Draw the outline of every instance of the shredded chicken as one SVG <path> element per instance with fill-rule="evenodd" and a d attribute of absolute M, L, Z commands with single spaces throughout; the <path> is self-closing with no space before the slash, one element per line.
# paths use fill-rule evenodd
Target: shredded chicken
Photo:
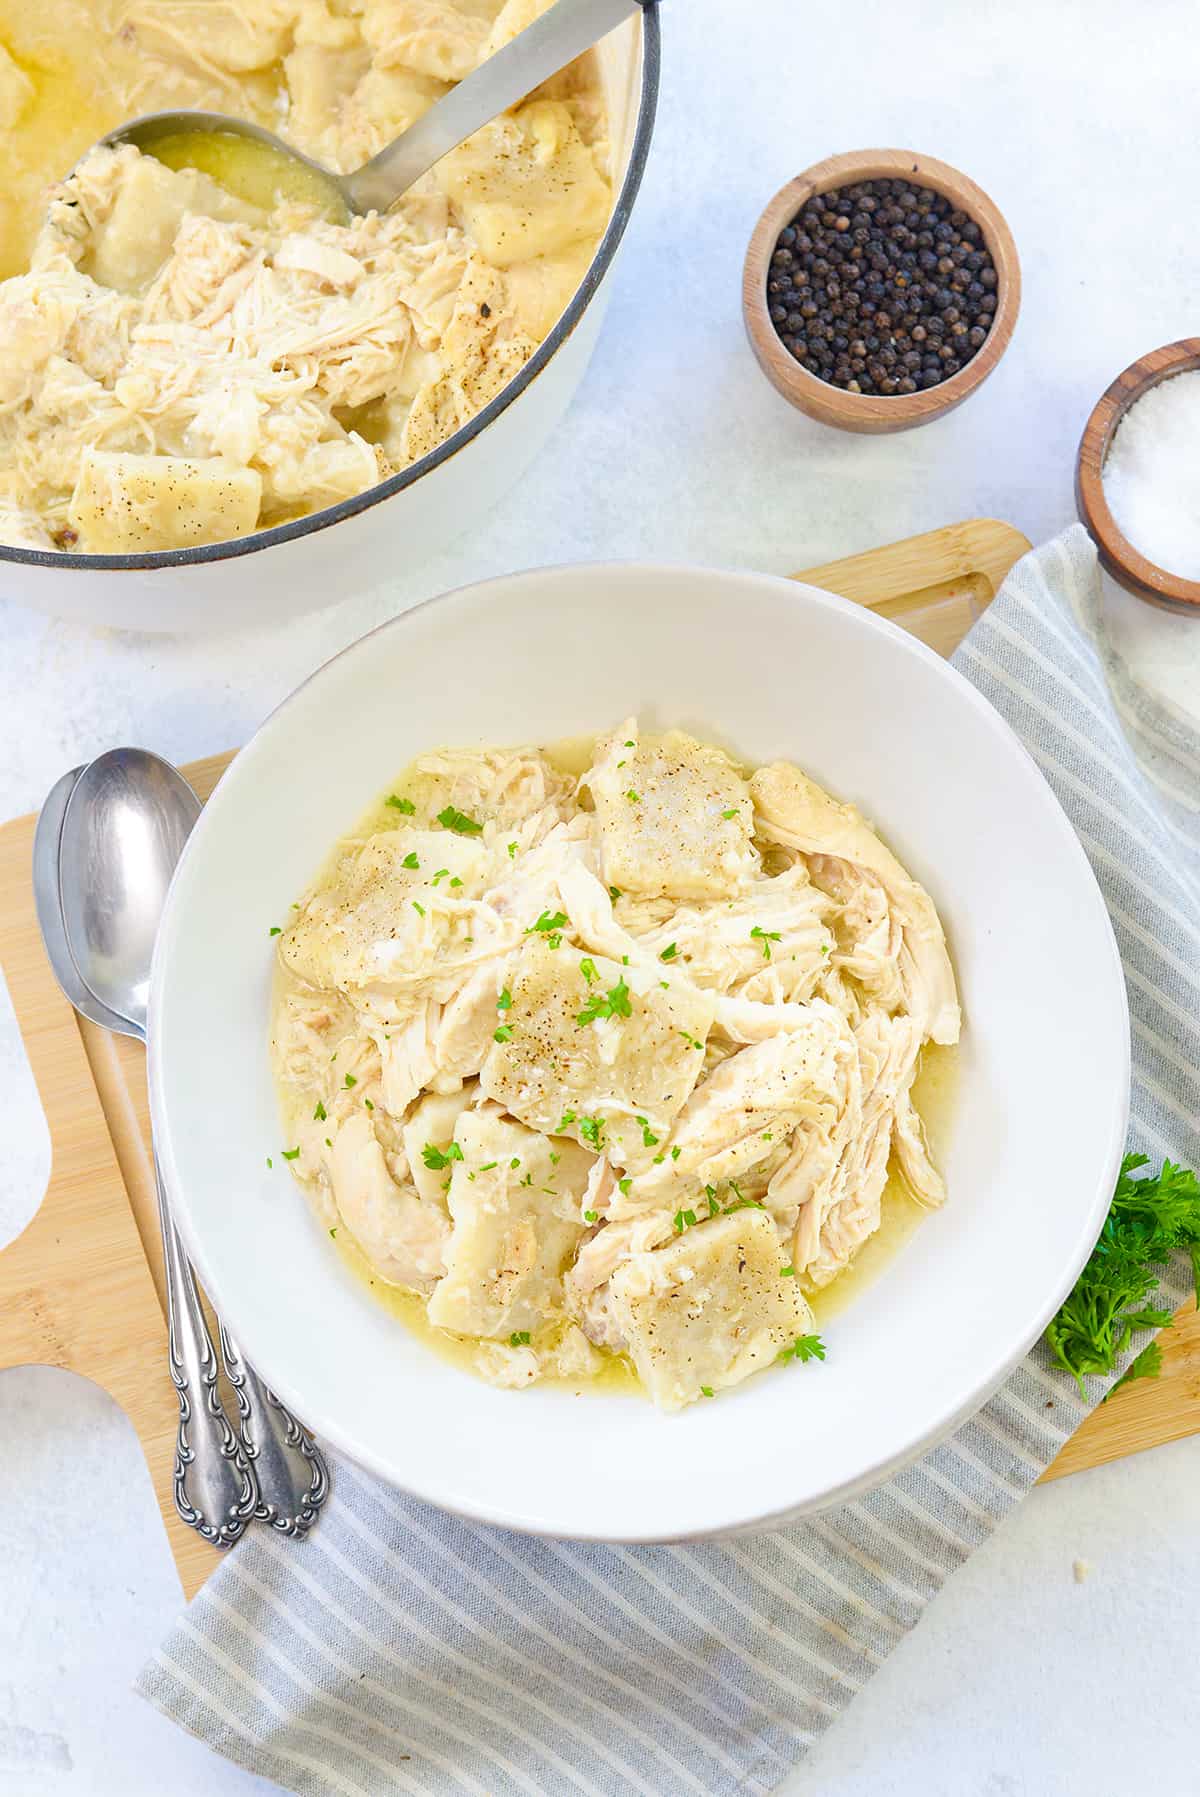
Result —
<path fill-rule="evenodd" d="M 388 213 L 332 222 L 300 193 L 253 203 L 194 167 L 173 168 L 131 147 L 96 149 L 52 189 L 27 270 L 0 283 L 0 540 L 29 546 L 101 553 L 156 551 L 225 540 L 347 500 L 429 453 L 491 401 L 524 366 L 580 282 L 611 212 L 607 141 L 596 66 L 591 54 L 447 156 Z M 166 106 L 210 106 L 280 128 L 303 149 L 340 169 L 360 164 L 552 2 L 544 0 L 260 0 L 122 0 L 114 63 L 104 97 L 120 118 Z M 0 44 L 0 123 L 19 135 L 33 83 Z M 276 92 L 283 115 L 264 104 Z"/>
<path fill-rule="evenodd" d="M 474 1341 L 482 1376 L 515 1388 L 548 1376 L 588 1376 L 623 1353 L 656 1403 L 670 1410 L 738 1382 L 787 1351 L 812 1323 L 807 1299 L 839 1276 L 879 1225 L 890 1171 L 923 1206 L 945 1198 L 912 1094 L 924 1044 L 955 1042 L 961 1025 L 953 971 L 934 904 L 856 813 L 783 763 L 746 777 L 729 757 L 678 732 L 647 738 L 631 719 L 597 745 L 591 767 L 574 783 L 537 750 L 441 752 L 420 758 L 359 830 L 342 842 L 282 936 L 272 1052 L 299 1150 L 292 1167 L 325 1211 L 334 1211 L 383 1278 L 425 1296 L 431 1323 Z"/>

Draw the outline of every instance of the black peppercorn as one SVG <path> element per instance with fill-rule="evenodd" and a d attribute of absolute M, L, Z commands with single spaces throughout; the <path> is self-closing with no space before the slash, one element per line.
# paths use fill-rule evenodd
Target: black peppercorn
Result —
<path fill-rule="evenodd" d="M 813 196 L 778 235 L 766 283 L 770 318 L 790 354 L 817 377 L 855 393 L 906 394 L 934 386 L 965 365 L 986 340 L 997 305 L 998 275 L 979 226 L 941 194 L 903 180 L 876 180 Z"/>

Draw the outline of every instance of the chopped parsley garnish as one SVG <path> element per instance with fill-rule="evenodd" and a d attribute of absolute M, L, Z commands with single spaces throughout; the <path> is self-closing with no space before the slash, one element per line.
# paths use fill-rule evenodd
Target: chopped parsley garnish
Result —
<path fill-rule="evenodd" d="M 602 1152 L 604 1122 L 599 1118 L 582 1118 L 579 1122 L 579 1133 L 583 1140 L 597 1153 Z"/>
<path fill-rule="evenodd" d="M 344 1076 L 344 1087 L 351 1090 L 357 1083 L 356 1077 L 347 1072 Z"/>
<path fill-rule="evenodd" d="M 625 797 L 632 803 L 641 803 L 640 795 L 632 788 L 627 790 Z"/>
<path fill-rule="evenodd" d="M 446 829 L 462 835 L 476 835 L 481 833 L 483 828 L 481 824 L 451 805 L 447 805 L 437 816 L 436 821 Z"/>
<path fill-rule="evenodd" d="M 531 1339 L 530 1332 L 526 1330 L 513 1332 L 510 1336 L 510 1345 L 514 1347 L 528 1345 Z"/>
<path fill-rule="evenodd" d="M 686 1031 L 680 1029 L 679 1032 L 689 1047 L 702 1052 L 704 1048 L 704 1043 L 694 1038 Z"/>
<path fill-rule="evenodd" d="M 795 1360 L 803 1364 L 813 1359 L 824 1361 L 826 1357 L 826 1348 L 818 1334 L 806 1334 L 796 1338 L 792 1345 L 782 1350 L 777 1357 L 780 1362 L 787 1362 Z"/>
<path fill-rule="evenodd" d="M 368 1098 L 364 1098 L 364 1106 L 368 1111 L 373 1112 L 374 1108 L 375 1108 L 373 1102 Z"/>
<path fill-rule="evenodd" d="M 282 1157 L 288 1161 L 295 1161 L 299 1156 L 301 1148 L 297 1147 L 291 1150 L 286 1150 L 282 1151 Z"/>
<path fill-rule="evenodd" d="M 622 759 L 617 762 L 616 766 L 617 770 L 624 768 L 627 764 L 626 760 Z"/>
<path fill-rule="evenodd" d="M 327 1117 L 327 1112 L 322 1101 L 318 1100 L 313 1115 L 313 1119 L 317 1121 L 324 1121 Z"/>
<path fill-rule="evenodd" d="M 822 943 L 820 952 L 824 956 L 829 954 L 830 948 L 828 943 Z"/>
<path fill-rule="evenodd" d="M 533 1180 L 532 1172 L 527 1172 L 519 1183 L 521 1187 L 527 1187 L 532 1186 Z"/>
<path fill-rule="evenodd" d="M 498 1011 L 503 1012 L 510 1009 L 513 1002 L 511 993 L 506 986 L 501 992 L 497 1000 L 496 1007 Z"/>
<path fill-rule="evenodd" d="M 780 1268 L 780 1277 L 795 1277 L 795 1267 L 789 1264 Z"/>
<path fill-rule="evenodd" d="M 269 932 L 270 937 L 278 936 L 282 932 L 280 926 L 271 926 Z"/>
<path fill-rule="evenodd" d="M 621 890 L 614 885 L 609 886 L 609 895 L 612 902 L 615 902 L 621 898 L 622 894 Z"/>
<path fill-rule="evenodd" d="M 432 884 L 435 888 L 442 879 L 448 877 L 450 870 L 447 868 L 443 868 L 436 871 L 432 878 Z"/>
<path fill-rule="evenodd" d="M 405 869 L 415 870 L 419 868 L 419 859 L 415 851 L 411 851 L 403 860 L 401 864 Z"/>
<path fill-rule="evenodd" d="M 627 1195 L 632 1185 L 632 1177 L 622 1177 L 618 1182 L 618 1188 L 623 1195 Z"/>
<path fill-rule="evenodd" d="M 590 985 L 598 976 L 598 971 L 593 960 L 589 957 L 585 957 L 580 964 L 580 972 L 585 981 Z"/>
<path fill-rule="evenodd" d="M 385 802 L 387 806 L 395 809 L 405 815 L 415 815 L 415 805 L 410 799 L 393 794 L 388 796 Z"/>
<path fill-rule="evenodd" d="M 513 1157 L 509 1162 L 510 1170 L 516 1170 L 520 1165 L 520 1161 L 519 1157 Z"/>
<path fill-rule="evenodd" d="M 426 914 L 425 908 L 417 901 L 413 900 L 413 907 L 422 918 L 424 918 Z"/>
<path fill-rule="evenodd" d="M 451 889 L 457 889 L 463 887 L 463 880 L 456 876 L 451 878 L 449 884 Z"/>
<path fill-rule="evenodd" d="M 725 1207 L 723 1215 L 729 1215 L 746 1208 L 754 1208 L 761 1209 L 765 1208 L 761 1200 L 748 1198 L 739 1194 L 734 1203 Z"/>
<path fill-rule="evenodd" d="M 636 746 L 635 739 L 626 739 L 622 746 L 627 747 L 632 747 Z"/>
<path fill-rule="evenodd" d="M 672 1160 L 676 1161 L 680 1158 L 681 1152 L 681 1148 L 677 1146 L 672 1148 L 670 1152 Z"/>
<path fill-rule="evenodd" d="M 677 957 L 677 946 L 674 942 L 660 953 L 659 959 L 664 962 L 669 962 L 673 960 Z"/>
<path fill-rule="evenodd" d="M 444 1152 L 432 1143 L 426 1144 L 422 1151 L 422 1158 L 425 1166 L 430 1170 L 441 1171 L 455 1161 L 462 1161 L 464 1157 L 461 1147 L 455 1142 L 451 1141 Z"/>
<path fill-rule="evenodd" d="M 659 1139 L 650 1129 L 647 1118 L 643 1116 L 637 1116 L 636 1121 L 643 1131 L 643 1146 L 657 1146 Z"/>
<path fill-rule="evenodd" d="M 329 1234 L 331 1239 L 336 1239 L 337 1235 L 337 1227 L 335 1226 L 329 1228 Z"/>
<path fill-rule="evenodd" d="M 332 1143 L 331 1138 L 327 1137 L 324 1139 L 325 1147 L 332 1148 Z"/>
<path fill-rule="evenodd" d="M 674 1214 L 673 1222 L 676 1233 L 681 1234 L 685 1228 L 696 1226 L 698 1220 L 695 1211 L 690 1209 L 681 1209 Z"/>
<path fill-rule="evenodd" d="M 518 844 L 514 841 L 510 841 L 507 846 L 507 852 L 510 859 L 515 859 L 518 851 Z"/>
<path fill-rule="evenodd" d="M 701 1386 L 700 1389 L 701 1395 L 706 1398 L 712 1398 L 714 1394 L 713 1388 L 709 1386 Z"/>
<path fill-rule="evenodd" d="M 770 943 L 781 941 L 781 933 L 777 931 L 764 931 L 760 926 L 754 926 L 750 933 L 752 939 L 760 941 L 764 959 L 770 961 L 772 957 Z"/>
<path fill-rule="evenodd" d="M 559 932 L 565 928 L 569 920 L 565 913 L 543 911 L 535 923 L 526 930 L 526 934 L 540 933 L 549 935 Z"/>
<path fill-rule="evenodd" d="M 615 986 L 609 988 L 607 994 L 596 992 L 590 994 L 586 1005 L 577 1016 L 577 1026 L 583 1027 L 593 1022 L 618 1016 L 627 1018 L 632 1014 L 628 985 L 622 977 Z"/>
<path fill-rule="evenodd" d="M 721 1207 L 712 1188 L 706 1188 L 706 1194 L 710 1217 L 714 1217 L 720 1214 Z"/>
<path fill-rule="evenodd" d="M 273 1168 L 273 1162 L 271 1157 L 266 1157 L 266 1164 L 269 1170 Z"/>
<path fill-rule="evenodd" d="M 495 1030 L 493 1039 L 499 1043 L 505 1043 L 512 1040 L 513 1036 L 513 1027 L 510 1025 L 502 1025 Z"/>
<path fill-rule="evenodd" d="M 738 807 L 735 806 L 722 811 L 722 818 L 726 820 L 732 819 L 738 815 Z"/>
<path fill-rule="evenodd" d="M 598 1221 L 598 1213 L 594 1210 L 586 1210 L 583 1214 L 585 1222 L 591 1224 Z"/>
<path fill-rule="evenodd" d="M 479 1171 L 482 1172 L 493 1170 L 499 1165 L 498 1161 L 494 1160 L 480 1167 Z"/>
<path fill-rule="evenodd" d="M 653 1159 L 653 1164 L 656 1165 L 662 1164 L 666 1158 L 665 1151 L 656 1155 Z"/>
<path fill-rule="evenodd" d="M 571 1124 L 576 1121 L 576 1113 L 572 1110 L 565 1110 L 554 1133 L 557 1134 L 563 1134 Z"/>
<path fill-rule="evenodd" d="M 1166 1160 L 1158 1176 L 1141 1172 L 1149 1163 L 1144 1155 L 1125 1156 L 1108 1215 L 1092 1253 L 1072 1291 L 1045 1333 L 1054 1360 L 1075 1377 L 1082 1391 L 1086 1376 L 1110 1373 L 1137 1330 L 1161 1328 L 1171 1321 L 1171 1311 L 1147 1301 L 1160 1285 L 1152 1270 L 1181 1249 L 1189 1254 L 1195 1283 L 1200 1290 L 1200 1182 L 1195 1173 Z M 1126 1372 L 1125 1379 L 1157 1375 L 1161 1356 L 1143 1351 Z"/>

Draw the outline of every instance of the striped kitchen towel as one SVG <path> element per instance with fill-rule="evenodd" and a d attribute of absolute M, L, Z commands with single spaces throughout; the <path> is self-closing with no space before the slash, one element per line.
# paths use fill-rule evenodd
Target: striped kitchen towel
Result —
<path fill-rule="evenodd" d="M 952 1438 L 870 1496 L 783 1531 L 717 1544 L 631 1549 L 542 1541 L 471 1524 L 404 1497 L 343 1462 L 337 1466 L 336 1500 L 303 1550 L 259 1532 L 247 1537 L 195 1600 L 141 1676 L 142 1694 L 222 1755 L 306 1797 L 518 1797 L 705 1797 L 770 1791 L 861 1688 L 953 1572 L 1019 1501 L 1086 1414 L 1075 1385 L 1038 1347 L 985 1408 Z M 1079 527 L 1022 561 L 955 661 L 1022 736 L 1076 827 L 1107 898 L 1125 964 L 1133 1023 L 1133 1148 L 1195 1165 L 1200 1159 L 1200 819 L 1200 737 L 1138 688 L 1104 638 L 1095 555 Z M 1167 1285 L 1168 1301 L 1182 1302 L 1188 1286 L 1181 1266 Z"/>

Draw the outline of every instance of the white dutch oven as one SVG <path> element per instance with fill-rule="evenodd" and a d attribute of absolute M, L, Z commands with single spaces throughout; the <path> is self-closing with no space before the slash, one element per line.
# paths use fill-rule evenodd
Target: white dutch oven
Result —
<path fill-rule="evenodd" d="M 337 506 L 239 540 L 187 550 L 118 556 L 60 554 L 0 545 L 0 594 L 38 609 L 95 624 L 155 632 L 216 631 L 298 615 L 372 584 L 401 558 L 411 567 L 486 513 L 522 475 L 560 420 L 586 369 L 608 301 L 612 268 L 644 171 L 655 116 L 660 66 L 658 0 L 643 0 L 643 10 L 598 46 L 614 147 L 617 196 L 613 214 L 587 275 L 556 327 L 517 377 L 486 408 L 436 450 L 391 479 Z"/>

